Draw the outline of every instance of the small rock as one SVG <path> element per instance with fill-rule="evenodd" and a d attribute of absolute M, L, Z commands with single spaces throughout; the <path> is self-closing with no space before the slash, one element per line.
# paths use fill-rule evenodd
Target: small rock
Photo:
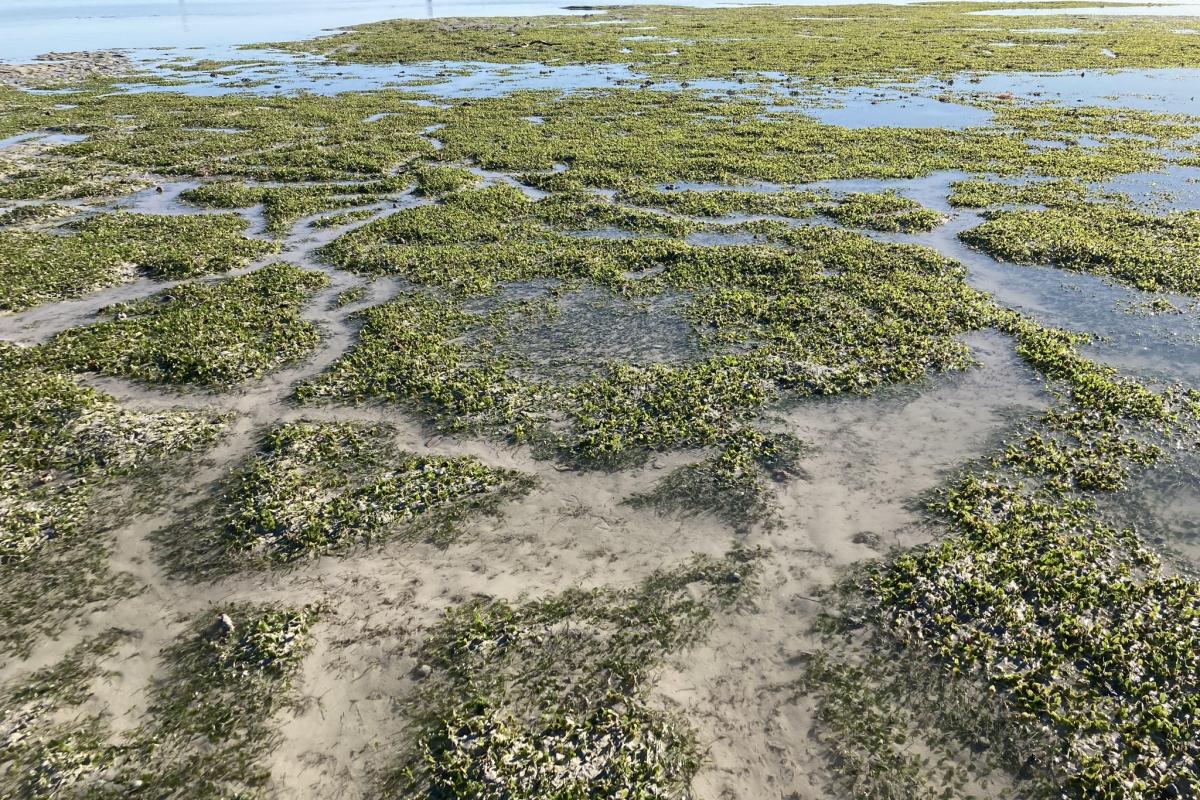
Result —
<path fill-rule="evenodd" d="M 878 548 L 881 543 L 881 538 L 877 533 L 869 531 L 863 531 L 855 534 L 852 538 L 852 543 L 864 545 L 871 548 Z"/>
<path fill-rule="evenodd" d="M 413 673 L 416 678 L 420 680 L 423 680 L 429 677 L 432 673 L 432 668 L 426 664 L 421 664 L 414 668 Z"/>

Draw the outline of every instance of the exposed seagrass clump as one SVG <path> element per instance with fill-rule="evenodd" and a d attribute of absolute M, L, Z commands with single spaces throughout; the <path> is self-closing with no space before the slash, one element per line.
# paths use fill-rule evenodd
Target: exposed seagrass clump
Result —
<path fill-rule="evenodd" d="M 1197 727 L 1200 680 L 1200 585 L 1190 578 L 1171 574 L 1133 531 L 1112 528 L 1097 510 L 1094 494 L 1124 487 L 1132 471 L 1156 463 L 1169 445 L 1195 439 L 1200 397 L 1190 391 L 1152 389 L 1084 358 L 1075 351 L 1076 337 L 1024 323 L 1013 324 L 1019 352 L 1061 388 L 1062 403 L 994 459 L 990 468 L 963 475 L 932 507 L 950 529 L 949 538 L 883 565 L 868 583 L 880 624 L 906 646 L 936 657 L 948 673 L 978 681 L 1009 706 L 1008 728 L 1044 740 L 1055 755 L 1050 773 L 1069 796 L 1108 798 L 1155 798 L 1193 795 L 1200 781 Z"/>
<path fill-rule="evenodd" d="M 1090 190 L 1084 185 L 1071 180 L 1057 179 L 1055 180 L 1012 183 L 983 180 L 965 180 L 953 182 L 948 200 L 951 204 L 958 207 L 979 208 L 1009 205 L 1037 205 L 1049 207 L 1071 207 L 1090 201 L 1124 202 L 1128 199 L 1121 194 L 1101 193 Z"/>
<path fill-rule="evenodd" d="M 695 191 L 657 191 L 646 189 L 631 189 L 618 192 L 617 199 L 636 205 L 662 208 L 690 216 L 719 217 L 736 213 L 779 216 L 801 219 L 823 214 L 846 226 L 893 232 L 922 232 L 931 230 L 944 221 L 944 216 L 894 192 L 874 193 L 853 193 L 838 197 L 816 192 L 783 190 L 758 192 L 729 190 Z"/>
<path fill-rule="evenodd" d="M 65 331 L 37 350 L 35 357 L 46 365 L 78 371 L 87 370 L 129 377 L 153 383 L 188 384 L 217 389 L 258 378 L 313 353 L 321 339 L 318 327 L 301 316 L 305 302 L 330 282 L 328 276 L 281 263 L 270 265 L 251 273 L 217 282 L 188 282 L 142 300 L 119 304 L 103 309 L 110 320 Z"/>
<path fill-rule="evenodd" d="M 260 453 L 234 473 L 219 514 L 222 524 L 221 539 L 235 558 L 255 554 L 273 561 L 284 562 L 343 550 L 404 532 L 409 536 L 421 534 L 443 542 L 452 538 L 470 515 L 496 512 L 504 501 L 521 495 L 532 487 L 533 479 L 511 470 L 489 467 L 473 458 L 419 455 L 402 451 L 394 443 L 394 431 L 382 424 L 301 422 L 280 425 L 264 434 Z"/>
<path fill-rule="evenodd" d="M 53 633 L 84 606 L 108 602 L 129 588 L 127 579 L 115 577 L 107 566 L 108 539 L 100 535 L 106 517 L 102 501 L 124 482 L 145 477 L 149 467 L 166 468 L 186 453 L 205 450 L 217 437 L 229 419 L 225 415 L 181 409 L 138 411 L 122 406 L 106 394 L 80 386 L 66 376 L 31 364 L 26 351 L 3 345 L 0 354 L 0 492 L 0 576 L 6 588 L 0 601 L 0 653 L 25 652 L 37 634 Z"/>
<path fill-rule="evenodd" d="M 913 646 L 932 649 L 953 672 L 977 676 L 1008 700 L 1014 711 L 1009 722 L 1035 730 L 1045 726 L 1056 735 L 1059 764 L 1055 770 L 1079 796 L 1149 798 L 1189 795 L 1197 785 L 1196 721 L 1200 655 L 1200 591 L 1194 581 L 1167 575 L 1131 532 L 1111 529 L 1096 521 L 1087 502 L 1028 493 L 989 476 L 971 476 L 948 495 L 945 506 L 959 533 L 927 551 L 902 557 L 879 576 L 876 585 L 885 625 Z"/>
<path fill-rule="evenodd" d="M 6 740 L 0 743 L 0 788 L 10 797 L 84 796 L 97 798 L 176 797 L 192 800 L 258 796 L 271 776 L 265 760 L 280 742 L 272 717 L 296 701 L 293 681 L 313 642 L 310 631 L 321 610 L 313 606 L 290 608 L 261 605 L 235 605 L 216 608 L 200 617 L 158 655 L 165 670 L 150 687 L 148 706 L 138 726 L 122 734 L 115 733 L 102 713 L 80 711 L 91 696 L 91 687 L 103 674 L 103 665 L 130 636 L 126 631 L 110 630 L 77 646 L 55 665 L 28 675 L 5 688 L 2 699 Z"/>
<path fill-rule="evenodd" d="M 89 169 L 64 168 L 56 165 L 52 167 L 24 169 L 5 176 L 5 180 L 0 183 L 0 200 L 67 200 L 91 198 L 103 198 L 128 194 L 145 188 L 149 183 L 145 178 L 120 174 L 107 174 L 107 169 L 93 175 Z"/>
<path fill-rule="evenodd" d="M 475 458 L 412 453 L 397 446 L 395 429 L 383 423 L 299 421 L 276 425 L 261 433 L 257 451 L 233 467 L 222 482 L 220 494 L 198 502 L 183 521 L 153 535 L 161 561 L 176 577 L 194 581 L 242 571 L 280 567 L 325 555 L 343 555 L 394 539 L 429 541 L 445 547 L 463 533 L 468 521 L 482 516 L 502 514 L 506 503 L 520 499 L 536 485 L 533 477 L 515 470 L 489 466 Z"/>
<path fill-rule="evenodd" d="M 246 221 L 235 215 L 159 216 L 119 212 L 92 216 L 69 225 L 61 232 L 14 230 L 0 231 L 0 310 L 16 311 L 50 301 L 76 297 L 97 289 L 132 280 L 142 272 L 163 279 L 180 279 L 233 269 L 276 249 L 274 244 L 244 237 Z"/>
<path fill-rule="evenodd" d="M 922 654 L 900 650 L 893 643 L 872 637 L 865 652 L 847 652 L 837 645 L 803 655 L 791 702 L 809 705 L 818 724 L 813 731 L 813 742 L 822 762 L 812 773 L 836 796 L 881 800 L 915 797 L 1002 797 L 1025 800 L 1055 796 L 1053 783 L 1047 780 L 1054 751 L 1049 738 L 1036 732 L 1012 730 L 1004 702 L 968 677 L 944 675 L 937 665 Z M 856 628 L 862 624 L 850 611 L 847 616 L 823 621 L 834 629 Z"/>
<path fill-rule="evenodd" d="M 30 225 L 45 223 L 65 217 L 73 216 L 78 213 L 77 209 L 67 206 L 54 203 L 44 203 L 18 206 L 0 212 L 0 227 Z"/>
<path fill-rule="evenodd" d="M 247 208 L 262 204 L 267 232 L 277 237 L 287 234 L 299 219 L 322 212 L 373 204 L 382 197 L 407 190 L 411 180 L 400 178 L 351 184 L 338 183 L 321 185 L 265 187 L 235 182 L 216 182 L 183 192 L 179 199 L 199 206 L 217 208 Z"/>
<path fill-rule="evenodd" d="M 765 434 L 749 428 L 737 432 L 718 446 L 718 452 L 698 462 L 678 468 L 656 483 L 650 491 L 633 495 L 627 501 L 636 506 L 647 506 L 683 514 L 712 513 L 741 533 L 755 523 L 773 521 L 775 493 L 770 484 L 786 480 L 797 472 L 797 462 L 804 452 L 804 445 L 793 437 L 783 434 Z"/>
<path fill-rule="evenodd" d="M 582 239 L 557 233 L 555 224 L 579 226 L 596 217 L 612 225 L 611 203 L 550 197 L 536 203 L 509 187 L 455 192 L 441 204 L 406 210 L 342 236 L 324 251 L 331 261 L 366 274 L 394 273 L 430 289 L 404 292 L 391 302 L 361 312 L 358 345 L 323 374 L 297 388 L 300 401 L 384 399 L 415 407 L 449 429 L 489 431 L 536 443 L 576 463 L 610 467 L 639 461 L 650 451 L 718 444 L 777 396 L 870 391 L 886 383 L 916 380 L 931 372 L 965 367 L 970 358 L 956 334 L 993 324 L 997 313 L 985 297 L 965 284 L 962 267 L 922 248 L 880 243 L 847 231 L 762 222 L 741 226 L 778 246 L 694 246 L 674 238 Z M 664 361 L 625 355 L 611 358 L 579 376 L 526 368 L 521 350 L 531 330 L 546 327 L 547 310 L 562 316 L 553 324 L 571 326 L 568 287 L 584 284 L 587 292 L 607 291 L 647 303 L 675 298 L 672 310 L 688 324 L 701 349 L 684 360 Z M 520 281 L 556 280 L 557 309 L 548 309 L 542 299 L 495 303 L 478 313 L 470 299 Z M 637 229 L 671 218 L 640 211 L 619 223 Z M 586 349 L 603 354 L 606 342 L 595 340 Z M 587 332 L 586 316 L 578 314 L 577 334 Z"/>
<path fill-rule="evenodd" d="M 480 600 L 450 609 L 419 652 L 431 674 L 420 685 L 408 705 L 412 718 L 413 747 L 402 754 L 388 788 L 410 797 L 538 800 L 542 798 L 688 798 L 702 752 L 684 722 L 654 706 L 648 699 L 651 676 L 665 658 L 701 640 L 716 618 L 749 601 L 757 553 L 734 550 L 723 558 L 698 557 L 676 569 L 658 572 L 631 589 L 577 589 L 526 603 Z"/>
<path fill-rule="evenodd" d="M 368 220 L 375 216 L 378 212 L 372 209 L 359 209 L 318 217 L 309 222 L 309 228 L 320 229 L 345 226 Z"/>
<path fill-rule="evenodd" d="M 1200 212 L 1178 212 L 1157 216 L 1118 205 L 1090 203 L 1052 209 L 1002 211 L 991 213 L 983 224 L 960 235 L 963 241 L 1000 259 L 1029 264 L 1045 263 L 1077 271 L 1105 275 L 1147 291 L 1170 291 L 1200 294 Z"/>
<path fill-rule="evenodd" d="M 85 639 L 70 649 L 56 663 L 14 678 L 0 688 L 0 730 L 5 736 L 0 742 L 0 794 L 6 797 L 25 798 L 61 796 L 93 783 L 112 766 L 114 749 L 108 740 L 106 720 L 99 714 L 80 713 L 80 708 L 91 698 L 93 682 L 105 675 L 104 667 L 121 645 L 129 641 L 130 633 L 117 629 L 110 629 Z"/>

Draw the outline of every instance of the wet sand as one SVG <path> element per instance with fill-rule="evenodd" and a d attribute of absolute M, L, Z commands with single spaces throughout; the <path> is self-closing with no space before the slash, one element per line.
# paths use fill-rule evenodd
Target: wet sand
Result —
<path fill-rule="evenodd" d="M 687 712 L 710 756 L 696 783 L 699 798 L 796 796 L 822 797 L 820 764 L 809 745 L 813 720 L 790 696 L 796 656 L 812 645 L 810 629 L 821 604 L 812 597 L 855 563 L 928 541 L 934 534 L 916 509 L 923 496 L 984 451 L 993 439 L 1048 402 L 1039 382 L 999 333 L 981 333 L 967 339 L 980 364 L 969 371 L 888 389 L 873 397 L 787 403 L 767 413 L 768 428 L 794 434 L 811 447 L 798 479 L 779 488 L 780 525 L 737 537 L 714 518 L 665 516 L 622 502 L 671 468 L 695 458 L 689 452 L 658 456 L 644 468 L 619 472 L 565 472 L 522 449 L 438 434 L 391 406 L 296 408 L 289 400 L 293 385 L 324 370 L 354 343 L 353 312 L 386 300 L 400 288 L 390 278 L 367 282 L 367 296 L 339 309 L 332 302 L 339 293 L 365 280 L 315 261 L 313 250 L 343 232 L 336 228 L 314 230 L 299 220 L 276 259 L 327 272 L 332 281 L 304 311 L 324 332 L 321 349 L 303 364 L 282 370 L 253 385 L 220 395 L 143 385 L 97 375 L 83 380 L 135 408 L 218 408 L 239 414 L 230 431 L 158 503 L 160 511 L 130 517 L 114 530 L 113 568 L 135 577 L 140 593 L 75 623 L 58 641 L 44 644 L 22 665 L 9 664 L 0 676 L 52 661 L 89 633 L 112 626 L 140 631 L 118 654 L 88 708 L 107 709 L 118 731 L 135 726 L 162 647 L 214 602 L 275 600 L 292 604 L 333 600 L 302 676 L 303 707 L 282 721 L 283 744 L 274 756 L 273 771 L 283 797 L 368 797 L 374 771 L 385 768 L 403 732 L 394 704 L 416 686 L 411 648 L 447 608 L 473 596 L 532 597 L 576 586 L 630 586 L 688 553 L 722 554 L 734 543 L 769 551 L 755 609 L 722 620 L 708 644 L 673 661 L 657 685 L 656 702 Z M 345 557 L 326 557 L 284 573 L 233 577 L 208 586 L 172 579 L 159 565 L 151 539 L 166 529 L 186 536 L 190 510 L 216 492 L 219 481 L 252 451 L 257 433 L 276 422 L 301 419 L 387 421 L 398 427 L 398 443 L 410 452 L 475 456 L 490 465 L 520 469 L 539 477 L 539 489 L 504 509 L 503 518 L 476 520 L 461 539 L 445 548 L 400 541 Z M 0 318 L 0 336 L 26 342 L 38 342 L 64 329 L 93 321 L 100 306 L 160 291 L 167 283 L 141 280 L 82 298 Z M 191 213 L 175 199 L 184 183 L 122 199 L 122 208 L 156 213 Z M 613 338 L 612 348 L 626 350 L 629 331 L 598 326 L 585 335 Z M 252 210 L 247 215 L 261 231 L 261 216 Z"/>

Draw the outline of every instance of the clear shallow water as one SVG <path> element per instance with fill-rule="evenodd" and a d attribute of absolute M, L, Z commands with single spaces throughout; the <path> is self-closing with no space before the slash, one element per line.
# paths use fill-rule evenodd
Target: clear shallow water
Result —
<path fill-rule="evenodd" d="M 874 87 L 852 87 L 833 89 L 818 86 L 809 91 L 820 91 L 817 107 L 842 104 L 846 110 L 819 114 L 825 122 L 852 127 L 887 125 L 911 126 L 914 119 L 922 126 L 959 127 L 988 123 L 991 115 L 982 109 L 954 102 L 955 98 L 1011 96 L 1014 100 L 1055 103 L 1068 106 L 1085 105 L 1187 114 L 1200 114 L 1200 70 L 1172 68 L 1129 70 L 1077 70 L 1049 72 L 963 73 L 944 79 L 926 78 L 906 83 L 897 82 Z M 793 87 L 780 80 L 772 88 L 782 93 Z M 802 93 L 810 104 L 814 102 L 801 84 Z M 858 114 L 866 114 L 873 121 L 861 122 Z"/>
<path fill-rule="evenodd" d="M 1127 194 L 1135 204 L 1151 209 L 1165 211 L 1200 211 L 1200 167 L 1185 167 L 1177 165 L 1162 173 L 1138 173 L 1116 177 L 1096 185 L 1102 190 Z"/>
<path fill-rule="evenodd" d="M 64 144 L 79 142 L 86 139 L 87 135 L 55 133 L 42 131 L 18 134 L 0 140 L 0 149 L 27 142 L 34 142 L 45 145 Z"/>
<path fill-rule="evenodd" d="M 1200 114 L 1200 70 L 1165 69 L 1140 71 L 1098 71 L 1045 73 L 965 74 L 952 77 L 866 87 L 829 88 L 765 72 L 760 83 L 725 80 L 692 80 L 687 89 L 718 95 L 738 94 L 759 101 L 765 88 L 764 114 L 806 114 L 828 124 L 854 128 L 883 127 L 960 129 L 991 124 L 991 111 L 967 103 L 968 99 L 1010 96 L 1014 99 L 1057 103 L 1064 106 L 1093 105 Z M 439 62 L 416 64 L 332 64 L 319 57 L 260 50 L 242 50 L 226 47 L 196 50 L 144 50 L 131 53 L 144 67 L 172 81 L 172 85 L 129 84 L 122 87 L 133 92 L 180 92 L 200 97 L 245 93 L 268 96 L 308 93 L 323 95 L 395 88 L 446 100 L 497 96 L 521 90 L 580 91 L 617 87 L 642 87 L 662 91 L 678 91 L 685 87 L 679 82 L 656 79 L 622 64 L 591 65 L 495 64 L 476 62 Z M 201 59 L 252 61 L 211 73 L 178 68 Z M 1058 142 L 1045 142 L 1046 146 L 1064 146 Z M 429 98 L 413 102 L 437 103 Z"/>
<path fill-rule="evenodd" d="M 825 122 L 847 127 L 924 127 L 963 128 L 988 124 L 993 116 L 987 110 L 953 101 L 965 97 L 993 98 L 1002 95 L 1021 101 L 1049 102 L 1065 106 L 1083 105 L 1200 115 L 1200 69 L 1144 69 L 1140 70 L 1089 70 L 1046 73 L 1019 72 L 957 75 L 947 80 L 927 79 L 911 83 L 829 90 L 823 90 L 820 100 L 794 109 L 813 115 Z M 774 89 L 781 91 L 787 87 L 777 84 Z"/>
<path fill-rule="evenodd" d="M 1139 471 L 1134 474 L 1127 489 L 1114 495 L 1099 498 L 1101 508 L 1117 526 L 1134 528 L 1146 540 L 1167 556 L 1175 568 L 1200 577 L 1200 459 L 1193 453 L 1185 451 L 1167 452 L 1168 462 L 1164 468 Z"/>
<path fill-rule="evenodd" d="M 929 247 L 966 266 L 969 283 L 1003 304 L 1048 325 L 1094 334 L 1100 338 L 1083 349 L 1088 356 L 1135 376 L 1156 381 L 1180 381 L 1190 386 L 1200 386 L 1200 318 L 1194 299 L 1181 295 L 1146 293 L 1091 274 L 1072 272 L 1049 266 L 1013 264 L 999 261 L 962 243 L 957 235 L 982 223 L 983 217 L 976 211 L 951 207 L 947 200 L 952 182 L 970 177 L 962 172 L 942 172 L 915 179 L 873 179 L 833 180 L 810 184 L 788 185 L 765 183 L 733 186 L 711 183 L 675 183 L 675 190 L 712 191 L 723 189 L 769 192 L 812 189 L 836 193 L 893 191 L 948 215 L 949 220 L 930 233 L 900 234 L 862 231 L 881 241 L 918 244 Z M 752 235 L 719 233 L 694 235 L 690 240 L 697 244 L 748 244 L 757 241 Z M 1165 297 L 1183 312 L 1152 315 L 1145 312 L 1145 305 L 1156 297 Z M 1122 186 L 1135 189 L 1165 176 L 1146 173 L 1122 177 Z M 829 219 L 811 218 L 792 223 L 831 225 Z"/>
<path fill-rule="evenodd" d="M 22 60 L 47 51 L 119 46 L 145 67 L 159 67 L 164 75 L 185 81 L 176 87 L 130 85 L 132 91 L 179 91 L 203 97 L 246 92 L 268 96 L 306 92 L 324 95 L 384 88 L 405 88 L 443 98 L 474 98 L 528 89 L 573 91 L 648 83 L 648 77 L 624 65 L 557 66 L 444 63 L 405 65 L 336 65 L 308 56 L 236 49 L 238 43 L 308 37 L 332 27 L 383 18 L 436 16 L 559 13 L 574 0 L 517 0 L 499 3 L 423 0 L 350 0 L 333 3 L 273 0 L 140 0 L 11 0 L 0 7 L 0 60 Z M 989 124 L 990 112 L 955 100 L 955 95 L 1011 94 L 1014 98 L 1200 114 L 1200 70 L 1107 71 L 959 75 L 950 80 L 926 79 L 910 83 L 828 90 L 767 73 L 760 85 L 777 93 L 766 105 L 767 112 L 802 112 L 827 123 L 850 127 L 929 127 L 962 128 Z M 171 71 L 168 62 L 202 59 L 258 61 L 214 74 Z M 756 87 L 731 81 L 691 81 L 691 88 L 718 93 L 742 92 Z M 680 5 L 725 6 L 739 4 L 717 0 L 683 0 Z M 673 81 L 653 81 L 649 87 L 670 91 L 681 88 Z"/>
<path fill-rule="evenodd" d="M 611 360 L 640 364 L 679 363 L 703 358 L 710 353 L 701 347 L 692 325 L 677 313 L 688 297 L 666 293 L 634 302 L 616 296 L 603 288 L 587 287 L 564 294 L 552 303 L 553 314 L 543 309 L 516 313 L 523 323 L 509 330 L 500 349 L 514 362 L 516 374 L 537 379 L 583 379 L 601 374 Z M 470 310 L 486 313 L 504 302 L 527 301 L 545 297 L 552 283 L 534 280 L 504 285 L 497 297 L 474 301 L 465 306 Z"/>
<path fill-rule="evenodd" d="M 547 66 L 535 63 L 515 65 L 465 62 L 440 62 L 410 65 L 375 64 L 333 65 L 320 58 L 258 51 L 206 49 L 203 57 L 219 59 L 262 59 L 261 63 L 212 73 L 198 72 L 163 72 L 172 78 L 186 81 L 184 85 L 172 86 L 130 84 L 126 87 L 132 91 L 181 92 L 196 96 L 216 96 L 245 93 L 268 96 L 307 93 L 323 95 L 384 89 L 410 89 L 414 92 L 448 98 L 466 98 L 501 95 L 519 90 L 584 90 L 642 81 L 641 76 L 623 65 Z M 162 64 L 162 55 L 140 52 L 139 56 L 156 64 Z M 733 82 L 713 81 L 713 89 L 737 86 Z M 195 55 L 187 52 L 170 51 L 171 58 Z"/>
<path fill-rule="evenodd" d="M 1067 105 L 1079 104 L 1129 108 L 1170 113 L 1200 114 L 1200 70 L 1187 69 L 1102 70 L 1065 71 L 1050 73 L 998 73 L 963 76 L 956 79 L 952 88 L 956 92 L 995 94 L 1007 92 L 1019 99 L 1049 101 Z"/>
<path fill-rule="evenodd" d="M 793 104 L 781 99 L 767 107 L 768 112 L 796 112 L 808 114 L 827 124 L 851 128 L 888 127 L 934 127 L 958 129 L 989 124 L 993 116 L 988 110 L 956 102 L 941 90 L 942 84 L 931 80 L 910 84 L 886 84 L 881 86 L 833 88 L 823 86 L 816 88 L 788 81 L 785 75 L 765 75 L 774 82 L 770 88 L 781 96 L 799 96 Z"/>
<path fill-rule="evenodd" d="M 1200 69 L 1152 69 L 1148 70 L 1092 70 L 1043 73 L 961 74 L 945 79 L 930 78 L 865 87 L 830 88 L 776 73 L 761 73 L 761 81 L 692 80 L 687 88 L 724 95 L 734 93 L 760 99 L 760 90 L 769 90 L 763 113 L 805 113 L 827 123 L 848 127 L 935 127 L 959 129 L 990 124 L 992 113 L 963 101 L 1000 96 L 1072 106 L 1093 105 L 1200 114 Z M 384 89 L 406 89 L 440 98 L 474 98 L 500 95 L 523 89 L 573 91 L 634 85 L 668 92 L 683 89 L 679 82 L 655 79 L 624 64 L 585 65 L 497 64 L 474 62 L 438 62 L 414 64 L 334 64 L 315 56 L 222 46 L 193 49 L 162 48 L 127 51 L 141 66 L 178 85 L 132 84 L 124 88 L 133 91 L 175 91 L 203 97 L 247 92 L 267 96 L 304 92 L 323 95 Z M 203 59 L 244 62 L 212 73 L 179 68 Z"/>
<path fill-rule="evenodd" d="M 145 50 L 132 53 L 144 65 L 180 85 L 126 84 L 128 91 L 181 92 L 198 97 L 246 93 L 268 96 L 307 93 L 323 95 L 384 89 L 404 89 L 445 99 L 497 96 L 520 90 L 580 91 L 621 86 L 639 86 L 668 92 L 684 88 L 679 82 L 656 79 L 621 64 L 564 66 L 530 63 L 513 65 L 476 62 L 438 62 L 418 64 L 332 64 L 319 57 L 225 47 L 204 49 L 202 53 L 189 50 Z M 758 99 L 757 89 L 764 86 L 777 94 L 764 108 L 764 113 L 805 113 L 829 124 L 851 127 L 927 127 L 962 128 L 989 124 L 992 114 L 986 110 L 932 96 L 941 86 L 932 82 L 902 86 L 858 87 L 830 91 L 823 87 L 805 87 L 777 74 L 763 74 L 763 84 L 725 80 L 692 80 L 686 85 L 689 89 L 723 95 L 735 93 Z M 255 61 L 215 72 L 181 71 L 172 62 L 202 59 Z"/>
<path fill-rule="evenodd" d="M 662 91 L 682 90 L 680 82 L 655 79 L 621 64 L 552 66 L 535 63 L 514 65 L 473 62 L 440 62 L 408 65 L 386 64 L 333 65 L 319 58 L 260 51 L 206 49 L 205 59 L 262 59 L 260 63 L 212 72 L 172 71 L 168 62 L 177 58 L 196 59 L 189 51 L 142 52 L 137 55 L 163 75 L 187 82 L 181 85 L 131 84 L 124 87 L 131 91 L 180 92 L 196 96 L 217 96 L 247 92 L 266 96 L 295 94 L 301 92 L 324 95 L 380 89 L 405 89 L 446 99 L 498 96 L 520 90 L 582 91 L 620 86 L 641 86 Z M 957 129 L 988 124 L 993 116 L 987 110 L 921 94 L 929 86 L 853 88 L 834 91 L 807 89 L 798 98 L 791 95 L 794 85 L 783 82 L 780 76 L 766 75 L 766 85 L 779 95 L 765 106 L 764 113 L 805 113 L 829 124 L 851 127 L 940 127 Z M 688 89 L 723 95 L 733 92 L 757 99 L 756 84 L 725 80 L 691 80 Z"/>

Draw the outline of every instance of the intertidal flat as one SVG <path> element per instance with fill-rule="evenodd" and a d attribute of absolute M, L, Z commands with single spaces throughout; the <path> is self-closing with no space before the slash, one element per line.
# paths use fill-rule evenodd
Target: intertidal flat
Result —
<path fill-rule="evenodd" d="M 1064 3 L 892 5 L 576 8 L 563 15 L 377 21 L 303 40 L 58 55 L 0 72 L 0 796 L 18 798 L 929 798 L 1163 800 L 1200 794 L 1200 558 L 1193 512 L 1200 501 L 1200 25 L 1189 14 Z"/>

